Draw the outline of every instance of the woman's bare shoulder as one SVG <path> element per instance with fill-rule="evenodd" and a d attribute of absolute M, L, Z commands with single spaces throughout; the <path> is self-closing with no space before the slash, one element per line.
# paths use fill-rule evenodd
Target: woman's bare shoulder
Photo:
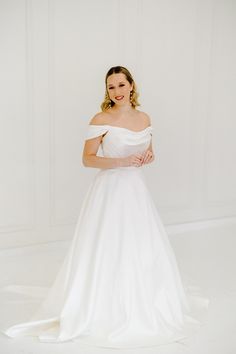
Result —
<path fill-rule="evenodd" d="M 94 125 L 106 125 L 108 120 L 108 113 L 106 112 L 99 112 L 95 114 L 91 119 L 89 123 L 91 126 L 91 124 Z"/>
<path fill-rule="evenodd" d="M 149 126 L 147 125 L 151 125 L 151 119 L 149 115 L 145 112 L 138 110 L 138 113 L 141 120 L 142 120 L 143 124 Z"/>

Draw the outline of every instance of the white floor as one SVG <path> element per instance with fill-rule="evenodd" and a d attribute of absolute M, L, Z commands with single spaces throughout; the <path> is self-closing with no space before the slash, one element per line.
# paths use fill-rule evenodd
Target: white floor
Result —
<path fill-rule="evenodd" d="M 191 277 L 202 288 L 203 292 L 210 300 L 209 314 L 206 323 L 195 336 L 184 340 L 180 343 L 164 345 L 145 349 L 134 349 L 130 350 L 96 348 L 78 345 L 75 341 L 58 344 L 52 343 L 40 343 L 36 337 L 9 338 L 0 333 L 0 354 L 55 354 L 59 353 L 82 354 L 110 354 L 119 352 L 123 354 L 129 353 L 142 354 L 236 354 L 236 284 L 235 279 L 236 259 L 235 255 L 236 245 L 236 224 L 226 226 L 211 227 L 207 229 L 182 233 L 177 235 L 170 234 L 169 238 L 174 249 L 180 270 L 183 274 L 186 270 Z M 46 286 L 51 283 L 62 261 L 68 246 L 68 242 L 53 243 L 5 250 L 0 250 L 0 287 L 10 284 L 30 284 L 42 286 Z M 6 325 L 7 321 L 11 324 L 22 320 L 21 315 L 21 308 L 28 306 L 29 312 L 35 307 L 35 303 L 25 303 L 22 295 L 22 305 L 19 301 L 20 295 L 16 298 L 0 296 L 0 326 Z M 8 318 L 10 305 L 12 314 L 14 308 L 14 318 Z"/>

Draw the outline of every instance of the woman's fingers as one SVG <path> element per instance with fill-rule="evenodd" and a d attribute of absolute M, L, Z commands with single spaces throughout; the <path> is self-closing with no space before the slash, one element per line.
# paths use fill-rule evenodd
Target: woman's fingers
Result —
<path fill-rule="evenodd" d="M 144 164 L 151 162 L 154 156 L 152 152 L 153 151 L 148 150 L 143 153 L 144 154 L 138 153 L 137 153 L 131 156 L 131 164 L 138 167 Z"/>
<path fill-rule="evenodd" d="M 137 160 L 142 160 L 143 159 L 143 155 L 139 153 L 138 153 L 134 155 Z"/>
<path fill-rule="evenodd" d="M 152 160 L 153 156 L 153 155 L 152 151 L 148 150 L 145 152 L 145 154 L 143 160 L 143 164 L 148 163 Z"/>
<path fill-rule="evenodd" d="M 133 157 L 133 162 L 135 165 L 136 166 L 141 166 L 143 158 L 142 154 L 136 153 L 138 154 L 134 154 Z"/>

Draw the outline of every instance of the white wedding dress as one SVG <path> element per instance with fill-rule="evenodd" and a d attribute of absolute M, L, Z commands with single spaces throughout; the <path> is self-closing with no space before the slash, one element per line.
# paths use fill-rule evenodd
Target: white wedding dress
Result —
<path fill-rule="evenodd" d="M 143 167 L 125 167 L 105 169 L 99 169 L 88 190 L 82 205 L 71 244 L 54 281 L 38 309 L 30 321 L 16 324 L 2 331 L 8 337 L 35 336 L 42 342 L 60 342 L 73 340 L 90 345 L 119 348 L 147 347 L 174 342 L 186 337 L 195 332 L 204 322 L 208 308 L 209 300 L 200 294 L 192 293 L 186 284 L 184 288 L 175 257 L 169 242 L 166 232 L 145 182 Z M 88 125 L 86 140 L 105 134 L 101 146 L 104 157 L 124 157 L 137 152 L 141 153 L 148 148 L 153 130 L 152 125 L 140 131 L 135 131 L 120 127 L 108 125 Z M 197 318 L 200 312 L 202 317 Z"/>

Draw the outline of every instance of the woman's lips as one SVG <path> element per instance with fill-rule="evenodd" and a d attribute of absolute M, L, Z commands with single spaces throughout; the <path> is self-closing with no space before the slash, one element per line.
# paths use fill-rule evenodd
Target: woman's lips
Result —
<path fill-rule="evenodd" d="M 124 96 L 116 96 L 115 98 L 116 100 L 120 100 L 123 99 Z"/>

